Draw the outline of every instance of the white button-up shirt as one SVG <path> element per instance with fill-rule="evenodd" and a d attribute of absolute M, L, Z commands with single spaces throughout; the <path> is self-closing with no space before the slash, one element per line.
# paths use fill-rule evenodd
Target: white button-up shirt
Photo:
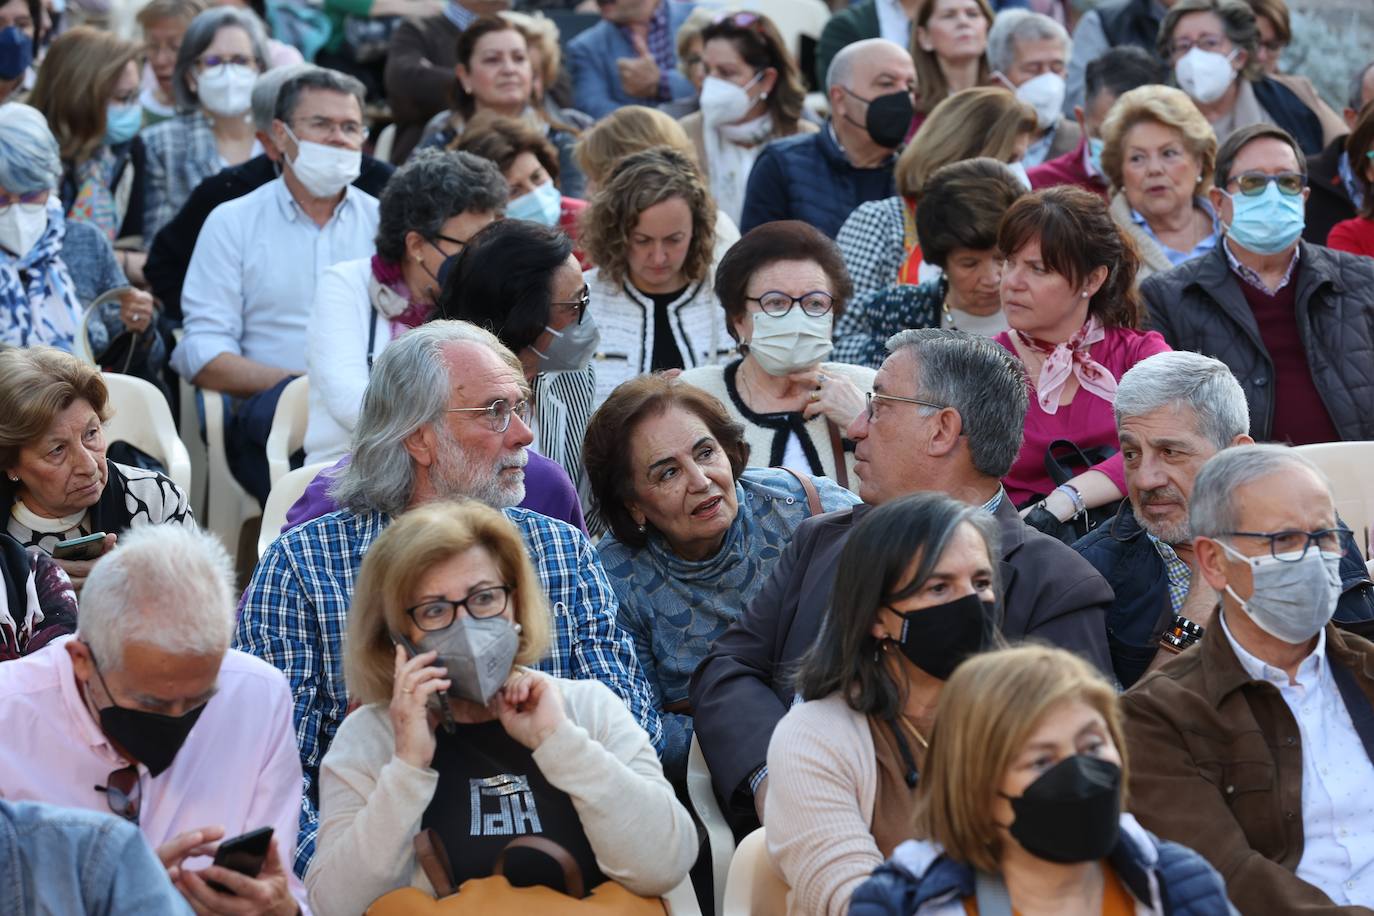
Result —
<path fill-rule="evenodd" d="M 217 355 L 231 353 L 293 372 L 304 372 L 308 321 L 317 279 L 328 266 L 374 254 L 378 217 L 378 200 L 350 185 L 329 221 L 321 228 L 300 207 L 280 177 L 241 197 L 218 206 L 209 216 L 197 240 L 183 288 L 184 337 L 173 352 L 170 364 L 184 379 L 191 380 Z"/>
<path fill-rule="evenodd" d="M 913 20 L 904 9 L 900 0 L 876 0 L 875 6 L 881 37 L 907 49 L 911 48 L 912 40 Z"/>
<path fill-rule="evenodd" d="M 1295 872 L 1299 878 L 1320 889 L 1339 905 L 1369 905 L 1374 899 L 1374 766 L 1355 728 L 1326 656 L 1326 637 L 1323 629 L 1312 654 L 1302 661 L 1292 682 L 1284 671 L 1257 658 L 1238 643 L 1226 624 L 1224 610 L 1220 616 L 1226 637 L 1245 671 L 1254 679 L 1274 683 L 1298 723 L 1302 750 L 1302 780 L 1303 854 Z"/>

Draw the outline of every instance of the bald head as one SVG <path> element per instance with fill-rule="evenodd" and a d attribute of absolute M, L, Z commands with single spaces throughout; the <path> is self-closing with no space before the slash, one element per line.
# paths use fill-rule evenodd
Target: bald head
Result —
<path fill-rule="evenodd" d="M 841 49 L 832 60 L 826 79 L 827 91 L 833 87 L 843 87 L 866 98 L 893 91 L 915 81 L 915 68 L 909 52 L 901 46 L 882 38 L 873 38 L 852 43 Z M 882 92 L 869 92 L 870 84 L 876 82 L 885 73 L 891 77 L 891 82 Z"/>

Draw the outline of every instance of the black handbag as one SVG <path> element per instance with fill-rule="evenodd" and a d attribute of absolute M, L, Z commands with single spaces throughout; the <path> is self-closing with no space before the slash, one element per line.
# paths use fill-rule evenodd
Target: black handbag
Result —
<path fill-rule="evenodd" d="M 1052 441 L 1046 450 L 1045 465 L 1048 476 L 1056 486 L 1062 485 L 1115 454 L 1117 449 L 1107 446 L 1099 446 L 1084 450 L 1071 440 L 1060 439 Z M 1100 507 L 1090 509 L 1062 523 L 1046 510 L 1041 509 L 1030 512 L 1025 518 L 1026 523 L 1040 531 L 1071 545 L 1104 522 L 1109 522 L 1117 513 L 1122 500 L 1117 500 Z M 1037 505 L 1046 497 L 1037 495 L 1025 505 Z"/>

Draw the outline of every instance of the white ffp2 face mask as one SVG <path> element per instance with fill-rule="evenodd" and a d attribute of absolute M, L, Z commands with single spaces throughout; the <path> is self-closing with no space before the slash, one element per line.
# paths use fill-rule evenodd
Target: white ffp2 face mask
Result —
<path fill-rule="evenodd" d="M 783 376 L 815 366 L 829 356 L 832 350 L 833 312 L 817 316 L 807 315 L 799 305 L 794 305 L 785 315 L 775 316 L 760 312 L 753 314 L 753 333 L 748 345 L 750 353 L 766 373 L 773 376 Z"/>
<path fill-rule="evenodd" d="M 1203 104 L 1208 104 L 1222 97 L 1235 79 L 1236 73 L 1231 64 L 1235 53 L 1234 49 L 1229 55 L 1206 51 L 1194 45 L 1175 65 L 1175 74 L 1178 84 L 1192 99 Z"/>
<path fill-rule="evenodd" d="M 361 152 L 298 139 L 290 128 L 286 128 L 287 135 L 297 144 L 297 154 L 294 160 L 287 160 L 288 167 L 309 193 L 316 198 L 330 198 L 340 193 L 359 176 L 361 167 Z"/>
<path fill-rule="evenodd" d="M 0 210 L 0 247 L 20 259 L 24 258 L 32 249 L 42 236 L 48 225 L 47 208 L 45 203 L 14 203 Z"/>
<path fill-rule="evenodd" d="M 1051 72 L 1044 72 L 1019 85 L 1014 92 L 1017 98 L 1033 107 L 1036 111 L 1037 125 L 1040 130 L 1046 130 L 1058 123 L 1061 117 L 1066 91 L 1066 81 L 1061 75 Z"/>
<path fill-rule="evenodd" d="M 234 117 L 247 114 L 251 105 L 252 89 L 258 75 L 256 71 L 248 66 L 236 64 L 225 64 L 197 77 L 196 95 L 202 105 L 212 113 L 221 117 Z"/>
<path fill-rule="evenodd" d="M 748 88 L 758 82 L 761 72 L 743 86 L 718 77 L 711 76 L 705 77 L 699 99 L 699 105 L 704 123 L 713 126 L 733 123 L 742 119 L 755 104 L 757 100 L 748 94 Z"/>

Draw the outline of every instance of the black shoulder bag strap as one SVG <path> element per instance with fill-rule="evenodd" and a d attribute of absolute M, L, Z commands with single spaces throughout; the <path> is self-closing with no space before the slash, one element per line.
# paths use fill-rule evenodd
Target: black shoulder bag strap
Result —
<path fill-rule="evenodd" d="M 1361 689 L 1353 672 L 1349 669 L 1335 662 L 1328 652 L 1327 661 L 1353 724 L 1370 760 L 1374 763 L 1374 706 Z"/>

